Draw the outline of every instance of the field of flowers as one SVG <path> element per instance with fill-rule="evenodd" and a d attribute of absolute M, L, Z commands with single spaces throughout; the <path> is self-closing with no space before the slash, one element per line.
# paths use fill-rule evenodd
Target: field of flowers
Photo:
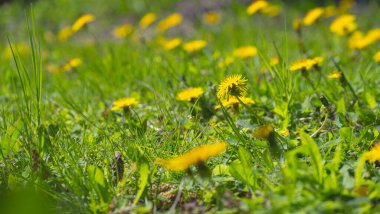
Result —
<path fill-rule="evenodd" d="M 380 108 L 380 3 L 368 0 L 365 4 L 349 0 L 333 1 L 296 1 L 292 2 L 256 0 L 252 1 L 208 0 L 181 1 L 167 0 L 88 1 L 84 0 L 37 0 L 30 4 L 13 1 L 0 6 L 0 213 L 217 213 L 380 213 L 380 207 Z"/>

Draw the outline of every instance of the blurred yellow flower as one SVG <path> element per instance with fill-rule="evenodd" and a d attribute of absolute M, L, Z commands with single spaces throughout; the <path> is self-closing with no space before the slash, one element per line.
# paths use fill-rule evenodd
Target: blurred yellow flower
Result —
<path fill-rule="evenodd" d="M 159 22 L 157 27 L 160 32 L 163 32 L 167 30 L 180 24 L 181 23 L 183 18 L 181 14 L 179 13 L 174 13 L 170 15 L 163 19 Z"/>
<path fill-rule="evenodd" d="M 324 8 L 318 7 L 313 9 L 312 9 L 309 11 L 307 13 L 304 18 L 303 17 L 302 24 L 305 26 L 309 26 L 316 22 L 324 13 Z"/>
<path fill-rule="evenodd" d="M 226 56 L 225 58 L 218 62 L 218 68 L 222 69 L 232 64 L 234 61 L 235 60 L 234 57 L 230 56 Z"/>
<path fill-rule="evenodd" d="M 348 41 L 348 44 L 350 48 L 355 49 L 362 49 L 367 47 L 372 44 L 373 44 L 379 40 L 380 38 L 380 29 L 373 29 L 369 31 L 368 31 L 366 35 L 359 31 L 355 31 L 350 37 Z"/>
<path fill-rule="evenodd" d="M 210 11 L 203 14 L 203 21 L 208 24 L 210 25 L 214 25 L 219 23 L 220 21 L 220 14 L 214 11 Z"/>
<path fill-rule="evenodd" d="M 380 51 L 376 52 L 374 56 L 373 55 L 373 60 L 376 62 L 380 62 Z"/>
<path fill-rule="evenodd" d="M 198 51 L 202 49 L 206 46 L 207 46 L 207 41 L 203 40 L 194 40 L 183 44 L 183 48 L 186 52 L 191 53 Z"/>
<path fill-rule="evenodd" d="M 337 79 L 341 78 L 341 72 L 337 71 L 335 71 L 327 76 L 329 77 L 327 78 L 333 79 Z"/>
<path fill-rule="evenodd" d="M 137 105 L 138 103 L 138 101 L 134 98 L 121 98 L 123 99 L 119 99 L 113 102 L 113 106 L 112 106 L 111 110 L 114 111 L 121 109 L 131 107 L 129 106 Z"/>
<path fill-rule="evenodd" d="M 253 1 L 248 7 L 246 11 L 248 13 L 246 14 L 252 15 L 269 6 L 269 3 L 265 0 L 256 0 L 258 1 Z"/>
<path fill-rule="evenodd" d="M 238 58 L 245 59 L 251 57 L 253 57 L 257 55 L 257 48 L 254 46 L 243 46 L 238 48 L 233 51 L 233 56 Z"/>
<path fill-rule="evenodd" d="M 315 66 L 316 66 L 323 61 L 323 57 L 316 57 L 314 58 L 309 58 L 298 60 L 291 64 L 290 68 L 289 69 L 290 71 L 303 70 L 308 70 Z"/>
<path fill-rule="evenodd" d="M 301 29 L 302 23 L 302 19 L 294 19 L 292 23 L 292 26 L 295 31 L 299 31 Z"/>
<path fill-rule="evenodd" d="M 279 64 L 279 57 L 275 56 L 271 58 L 270 61 L 270 66 L 274 66 L 278 64 Z"/>
<path fill-rule="evenodd" d="M 146 28 L 152 24 L 156 19 L 156 14 L 151 12 L 146 14 L 140 19 L 139 24 L 141 28 Z"/>
<path fill-rule="evenodd" d="M 82 64 L 82 60 L 79 58 L 73 58 L 69 60 L 63 65 L 59 68 L 59 72 L 67 72 L 75 68 L 76 68 Z"/>
<path fill-rule="evenodd" d="M 159 158 L 156 159 L 156 163 L 162 165 L 166 168 L 175 171 L 182 171 L 187 170 L 190 166 L 200 164 L 204 162 L 210 158 L 218 155 L 226 150 L 228 146 L 228 143 L 222 142 L 218 143 L 217 143 L 199 146 L 194 148 L 187 152 L 179 156 L 167 160 Z"/>
<path fill-rule="evenodd" d="M 29 54 L 30 53 L 30 49 L 28 45 L 25 43 L 20 43 L 16 44 L 12 44 L 12 47 L 14 52 L 19 54 L 20 56 L 24 56 Z M 13 55 L 11 47 L 9 45 L 3 50 L 2 54 L 2 58 L 8 60 L 13 58 Z"/>
<path fill-rule="evenodd" d="M 204 92 L 204 91 L 201 87 L 197 87 L 195 88 L 190 88 L 183 90 L 176 95 L 176 99 L 180 101 L 193 101 L 200 97 Z"/>
<path fill-rule="evenodd" d="M 371 163 L 375 162 L 376 161 L 380 161 L 380 143 L 377 143 L 376 145 L 371 148 L 371 150 L 364 153 L 364 157 Z"/>
<path fill-rule="evenodd" d="M 221 82 L 218 88 L 217 96 L 220 100 L 221 99 L 227 98 L 228 101 L 231 96 L 233 97 L 236 96 L 240 97 L 244 96 L 248 89 L 247 86 L 247 79 L 243 78 L 241 74 L 236 74 L 227 77 Z"/>
<path fill-rule="evenodd" d="M 348 34 L 357 29 L 357 25 L 355 22 L 356 17 L 353 15 L 349 14 L 345 14 L 338 17 L 332 22 L 330 26 L 330 30 L 334 33 L 340 36 L 343 36 Z"/>
<path fill-rule="evenodd" d="M 65 27 L 61 29 L 58 34 L 58 40 L 64 42 L 62 41 L 67 41 L 74 33 L 71 27 Z"/>
<path fill-rule="evenodd" d="M 337 8 L 333 5 L 328 5 L 330 6 L 326 6 L 324 9 L 324 17 L 329 17 L 334 16 L 337 12 Z"/>
<path fill-rule="evenodd" d="M 72 31 L 75 32 L 79 31 L 82 28 L 87 24 L 95 20 L 95 16 L 91 14 L 85 14 L 81 16 L 74 22 L 74 23 L 71 28 L 72 28 Z"/>
<path fill-rule="evenodd" d="M 285 129 L 279 131 L 279 132 L 281 135 L 286 137 L 289 136 L 289 130 L 285 128 Z"/>
<path fill-rule="evenodd" d="M 262 13 L 266 15 L 271 17 L 278 16 L 281 12 L 282 9 L 280 5 L 275 5 L 271 4 L 266 7 L 262 9 Z"/>
<path fill-rule="evenodd" d="M 123 38 L 130 34 L 132 32 L 133 28 L 131 24 L 122 24 L 124 25 L 117 26 L 112 32 L 113 36 L 117 38 Z"/>
<path fill-rule="evenodd" d="M 174 38 L 167 40 L 164 39 L 161 43 L 162 47 L 166 50 L 171 50 L 177 47 L 181 44 L 182 40 L 183 39 L 176 37 L 178 38 Z"/>
<path fill-rule="evenodd" d="M 260 127 L 253 132 L 253 136 L 258 139 L 263 139 L 267 140 L 270 136 L 273 132 L 274 134 L 274 129 L 272 125 L 264 125 Z"/>
<path fill-rule="evenodd" d="M 240 101 L 236 98 L 237 97 L 232 97 L 227 100 L 228 99 L 221 100 L 222 105 L 226 108 L 229 108 L 234 106 L 238 106 L 242 103 L 239 102 L 241 101 L 243 104 L 248 105 L 255 104 L 255 101 L 250 98 L 246 97 L 239 97 Z M 220 109 L 221 107 L 221 105 L 219 104 L 215 106 L 215 109 Z"/>

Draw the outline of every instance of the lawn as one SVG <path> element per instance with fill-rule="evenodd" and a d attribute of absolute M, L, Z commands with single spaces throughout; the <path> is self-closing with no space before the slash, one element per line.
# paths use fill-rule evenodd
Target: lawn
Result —
<path fill-rule="evenodd" d="M 380 4 L 376 1 L 358 3 L 348 0 L 319 2 L 315 1 L 228 1 L 204 0 L 190 1 L 158 0 L 97 1 L 75 0 L 38 0 L 31 2 L 18 0 L 0 5 L 0 213 L 279 213 L 380 213 L 380 116 L 380 12 Z"/>

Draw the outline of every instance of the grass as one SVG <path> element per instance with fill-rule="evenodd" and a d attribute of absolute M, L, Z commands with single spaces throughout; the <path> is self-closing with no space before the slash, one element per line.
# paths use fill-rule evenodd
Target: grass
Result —
<path fill-rule="evenodd" d="M 293 30 L 292 21 L 301 17 L 315 5 L 282 5 L 280 16 L 270 17 L 262 14 L 246 15 L 247 4 L 236 2 L 226 4 L 212 1 L 207 7 L 200 3 L 196 6 L 177 1 L 111 1 L 106 7 L 98 2 L 78 1 L 55 1 L 39 0 L 30 7 L 15 3 L 0 6 L 0 10 L 4 17 L 0 22 L 0 29 L 8 34 L 1 37 L 0 78 L 0 208 L 4 213 L 95 213 L 196 212 L 331 213 L 376 213 L 379 209 L 380 191 L 378 162 L 368 161 L 368 153 L 378 141 L 380 123 L 379 114 L 380 90 L 379 63 L 373 60 L 373 55 L 380 50 L 378 42 L 358 51 L 347 46 L 348 36 L 339 37 L 328 29 L 335 17 L 323 17 L 311 26 L 303 27 L 301 37 Z M 158 164 L 156 158 L 170 159 L 199 146 L 223 141 L 229 145 L 226 151 L 185 171 L 177 172 Z M 224 78 L 233 74 L 240 74 L 249 81 L 247 95 L 256 102 L 251 106 L 241 101 L 232 108 L 224 106 L 215 111 L 215 106 L 222 103 L 217 94 L 218 86 Z M 185 15 L 182 23 L 160 35 L 156 29 L 157 21 L 145 29 L 138 28 L 138 21 L 146 12 L 155 11 L 159 20 L 176 11 Z M 357 16 L 358 29 L 364 32 L 376 28 L 379 5 L 372 1 L 369 5 L 356 5 L 347 11 Z M 161 35 L 167 38 L 181 37 L 183 42 L 199 39 L 207 40 L 208 46 L 194 53 L 187 53 L 181 46 L 169 51 L 162 48 L 158 41 Z M 60 29 L 71 24 L 83 13 L 93 13 L 97 19 L 81 29 L 66 41 L 59 41 L 57 35 Z M 253 44 L 258 50 L 257 55 L 246 59 L 237 59 L 231 64 L 222 68 L 217 65 L 239 47 Z M 325 58 L 318 66 L 306 71 L 289 71 L 291 64 L 298 59 L 319 56 Z M 199 98 L 188 102 L 176 100 L 176 93 L 190 87 L 200 87 L 205 91 Z M 140 104 L 111 112 L 114 101 L 124 97 L 135 97 Z M 124 38 L 114 38 L 111 31 L 122 23 L 130 23 L 135 29 Z M 201 17 L 206 10 L 218 11 L 222 20 L 215 25 L 207 24 Z M 60 73 L 53 69 L 63 69 L 72 58 L 78 58 L 83 62 Z M 336 69 L 343 74 L 339 79 L 327 78 Z M 279 56 L 279 63 L 272 67 L 270 59 Z M 302 40 L 306 53 L 299 47 Z"/>

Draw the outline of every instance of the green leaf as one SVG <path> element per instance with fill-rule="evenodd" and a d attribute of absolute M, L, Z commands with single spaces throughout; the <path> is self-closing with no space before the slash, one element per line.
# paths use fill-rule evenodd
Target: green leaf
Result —
<path fill-rule="evenodd" d="M 344 115 L 346 114 L 346 110 L 344 98 L 342 98 L 338 100 L 337 103 L 337 113 L 339 113 L 343 115 Z"/>
<path fill-rule="evenodd" d="M 149 169 L 149 165 L 146 163 L 144 162 L 139 165 L 139 172 L 140 176 L 139 181 L 139 189 L 133 204 L 136 205 L 144 192 L 146 185 L 147 187 L 149 175 L 150 173 Z"/>
<path fill-rule="evenodd" d="M 366 92 L 365 95 L 366 100 L 370 108 L 373 109 L 376 107 L 376 100 L 374 96 L 370 93 L 368 92 Z"/>
<path fill-rule="evenodd" d="M 314 173 L 317 180 L 321 185 L 323 182 L 323 168 L 322 157 L 320 153 L 319 148 L 318 146 L 310 136 L 303 132 L 301 132 L 300 135 L 302 144 L 307 150 L 311 158 L 311 162 Z"/>
<path fill-rule="evenodd" d="M 241 161 L 240 160 L 236 160 L 232 162 L 230 166 L 230 170 L 229 170 L 232 176 L 241 181 L 245 183 L 250 187 L 254 187 L 255 185 L 255 178 L 251 168 L 244 167 Z"/>

